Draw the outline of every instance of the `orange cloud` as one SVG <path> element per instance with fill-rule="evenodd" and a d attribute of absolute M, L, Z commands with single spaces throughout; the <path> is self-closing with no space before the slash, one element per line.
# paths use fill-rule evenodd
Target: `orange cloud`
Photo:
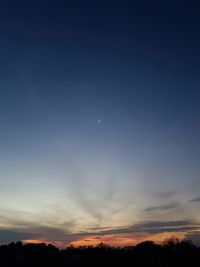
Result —
<path fill-rule="evenodd" d="M 185 232 L 163 232 L 165 233 L 153 234 L 155 235 L 139 234 L 117 234 L 113 235 L 95 236 L 91 236 L 80 239 L 71 243 L 75 246 L 86 246 L 90 245 L 95 246 L 102 242 L 106 243 L 112 246 L 128 246 L 135 245 L 146 240 L 151 240 L 157 243 L 161 243 L 165 240 L 173 236 L 174 236 L 180 239 L 184 239 L 187 233 Z"/>

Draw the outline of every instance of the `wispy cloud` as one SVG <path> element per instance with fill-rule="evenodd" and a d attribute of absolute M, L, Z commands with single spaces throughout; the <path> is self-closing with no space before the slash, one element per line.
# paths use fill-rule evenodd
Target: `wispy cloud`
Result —
<path fill-rule="evenodd" d="M 179 204 L 175 203 L 173 204 L 164 205 L 156 206 L 150 206 L 144 209 L 144 211 L 163 211 L 173 209 L 179 206 L 177 205 Z"/>
<path fill-rule="evenodd" d="M 94 171 L 94 178 L 83 169 L 85 168 L 80 168 L 80 169 L 76 167 L 76 169 L 72 171 L 71 176 L 72 177 L 68 180 L 67 187 L 71 189 L 69 190 L 72 198 L 76 206 L 83 212 L 84 212 L 89 219 L 91 218 L 96 220 L 96 225 L 100 226 L 111 217 L 122 212 L 126 209 L 128 205 L 123 203 L 118 203 L 116 204 L 114 200 L 115 194 L 117 190 L 117 181 L 113 175 L 111 170 L 109 170 L 111 177 L 107 177 L 107 173 L 100 180 L 98 176 Z"/>
<path fill-rule="evenodd" d="M 196 230 L 200 229 L 200 224 L 191 220 L 179 220 L 177 221 L 152 221 L 140 222 L 134 225 L 126 227 L 120 228 L 111 229 L 103 230 L 98 231 L 98 227 L 95 232 L 82 233 L 82 235 L 88 234 L 89 235 L 109 235 L 120 234 L 124 234 L 133 233 L 131 234 L 137 233 L 154 234 L 168 232 L 174 232 L 187 231 Z"/>
<path fill-rule="evenodd" d="M 72 234 L 66 230 L 64 229 L 49 227 L 36 226 L 34 227 L 29 228 L 13 229 L 1 229 L 0 232 L 0 244 L 19 241 L 22 240 L 45 240 L 49 242 L 55 243 L 56 242 L 61 242 L 66 243 L 66 245 L 73 241 L 75 241 L 79 239 L 82 235 L 76 234 Z"/>
<path fill-rule="evenodd" d="M 200 196 L 197 197 L 192 199 L 191 198 L 190 202 L 200 202 Z"/>
<path fill-rule="evenodd" d="M 176 221 L 148 221 L 140 222 L 131 226 L 115 228 L 106 228 L 108 229 L 100 228 L 93 228 L 88 231 L 73 233 L 68 229 L 39 226 L 22 228 L 10 229 L 0 229 L 0 243 L 8 243 L 12 241 L 27 240 L 45 240 L 52 243 L 61 242 L 66 245 L 72 242 L 86 238 L 93 236 L 97 239 L 102 236 L 114 235 L 141 234 L 149 236 L 155 234 L 175 232 L 198 232 L 200 229 L 200 224 L 191 220 L 180 220 Z"/>

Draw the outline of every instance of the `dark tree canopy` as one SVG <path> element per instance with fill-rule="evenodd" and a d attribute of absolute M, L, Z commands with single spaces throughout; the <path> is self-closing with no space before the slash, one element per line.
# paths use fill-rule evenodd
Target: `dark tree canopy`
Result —
<path fill-rule="evenodd" d="M 186 240 L 180 241 L 176 239 L 169 239 L 161 245 L 156 244 L 151 241 L 146 241 L 135 245 L 137 246 L 120 248 L 112 247 L 106 244 L 102 243 L 95 247 L 91 246 L 74 247 L 70 246 L 64 249 L 59 249 L 52 245 L 51 244 L 47 245 L 43 243 L 39 244 L 22 244 L 22 242 L 12 243 L 0 246 L 0 266 L 9 267 L 13 266 L 18 267 L 18 266 L 23 267 L 28 266 L 33 267 L 58 266 L 60 267 L 69 266 L 142 266 L 169 267 L 186 265 L 187 266 L 200 266 L 200 248 L 193 245 L 192 242 Z"/>

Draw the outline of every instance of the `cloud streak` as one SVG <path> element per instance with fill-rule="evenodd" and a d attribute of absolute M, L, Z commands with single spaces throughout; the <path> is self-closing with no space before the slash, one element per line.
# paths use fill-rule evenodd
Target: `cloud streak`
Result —
<path fill-rule="evenodd" d="M 165 205 L 157 206 L 150 206 L 144 209 L 144 211 L 162 211 L 174 209 L 174 208 L 178 207 L 178 204 L 174 203 L 174 204 Z"/>
<path fill-rule="evenodd" d="M 200 229 L 200 224 L 195 222 L 191 220 L 180 220 L 176 221 L 152 221 L 142 222 L 135 224 L 135 225 L 122 228 L 110 229 L 106 230 L 102 230 L 98 232 L 98 228 L 93 232 L 89 232 L 88 235 L 109 235 L 118 234 L 139 233 L 152 234 L 168 232 L 174 232 L 187 231 L 196 230 Z M 84 235 L 87 233 L 81 233 Z"/>
<path fill-rule="evenodd" d="M 191 202 L 200 202 L 200 196 L 195 198 L 194 198 L 189 201 Z"/>
<path fill-rule="evenodd" d="M 21 240 L 25 241 L 28 240 L 44 240 L 52 243 L 61 242 L 66 245 L 78 240 L 85 238 L 92 237 L 101 237 L 111 235 L 125 235 L 129 234 L 131 235 L 136 234 L 136 235 L 140 234 L 150 236 L 155 234 L 181 232 L 188 232 L 188 236 L 190 232 L 197 233 L 200 229 L 200 224 L 194 221 L 190 220 L 178 220 L 176 221 L 145 221 L 136 223 L 136 224 L 125 227 L 111 228 L 91 228 L 87 231 L 72 233 L 70 230 L 70 226 L 68 229 L 62 228 L 39 226 L 31 227 L 26 227 L 11 229 L 0 229 L 0 244 L 7 243 L 14 241 L 15 242 Z"/>

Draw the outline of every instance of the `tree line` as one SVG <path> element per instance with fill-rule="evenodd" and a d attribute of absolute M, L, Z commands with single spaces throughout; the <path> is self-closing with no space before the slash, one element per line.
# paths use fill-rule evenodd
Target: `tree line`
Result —
<path fill-rule="evenodd" d="M 161 244 L 157 244 L 152 241 L 147 241 L 140 243 L 135 246 L 125 247 L 113 247 L 103 243 L 96 246 L 85 246 L 77 247 L 69 246 L 64 249 L 60 249 L 50 244 L 41 243 L 39 244 L 23 244 L 22 242 L 12 243 L 0 246 L 0 266 L 5 267 L 26 267 L 47 267 L 45 266 L 52 267 L 52 266 L 59 267 L 98 266 L 120 266 L 124 267 L 128 266 L 143 267 L 141 266 L 156 267 L 190 266 L 200 266 L 200 247 L 195 246 L 191 241 L 185 240 L 180 241 L 174 238 L 172 238 Z"/>

